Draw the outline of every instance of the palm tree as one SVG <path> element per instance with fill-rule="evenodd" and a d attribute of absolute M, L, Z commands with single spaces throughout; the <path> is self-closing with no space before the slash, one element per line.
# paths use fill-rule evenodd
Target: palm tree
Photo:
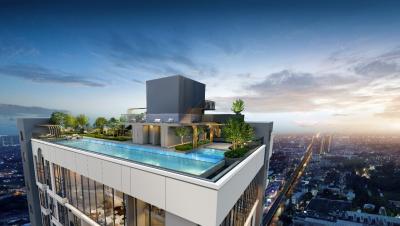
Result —
<path fill-rule="evenodd" d="M 187 127 L 179 127 L 175 128 L 175 134 L 181 138 L 181 144 L 185 143 L 184 142 L 184 137 L 188 135 L 189 135 L 190 131 Z"/>
<path fill-rule="evenodd" d="M 238 100 L 235 100 L 232 104 L 231 110 L 236 114 L 239 115 L 244 109 L 244 101 L 240 99 L 236 99 Z"/>

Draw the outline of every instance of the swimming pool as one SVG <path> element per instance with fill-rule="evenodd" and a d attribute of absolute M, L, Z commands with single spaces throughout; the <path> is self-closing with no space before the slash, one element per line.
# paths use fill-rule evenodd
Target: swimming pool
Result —
<path fill-rule="evenodd" d="M 119 143 L 87 138 L 71 140 L 62 140 L 54 141 L 54 143 L 83 150 L 128 160 L 177 171 L 191 174 L 199 176 L 214 168 L 218 165 L 221 164 L 224 158 L 224 152 L 220 150 L 204 148 L 197 149 L 189 153 L 180 153 L 172 151 L 164 150 L 160 148 L 143 146 L 139 145 Z"/>

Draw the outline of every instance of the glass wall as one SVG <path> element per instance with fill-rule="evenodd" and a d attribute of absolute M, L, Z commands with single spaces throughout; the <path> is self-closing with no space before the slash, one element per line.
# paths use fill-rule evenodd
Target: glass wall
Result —
<path fill-rule="evenodd" d="M 38 182 L 42 183 L 43 184 L 45 183 L 44 174 L 44 163 L 43 165 L 40 157 L 36 156 L 35 157 L 36 174 Z"/>
<path fill-rule="evenodd" d="M 66 190 L 65 185 L 66 187 L 66 182 L 64 181 L 65 175 L 64 176 L 65 171 L 64 168 L 61 167 L 55 164 L 53 164 L 53 171 L 55 183 L 55 193 L 61 197 L 66 197 Z"/>
<path fill-rule="evenodd" d="M 114 213 L 115 225 L 125 225 L 125 208 L 124 195 L 122 192 L 115 190 L 114 191 Z"/>
<path fill-rule="evenodd" d="M 55 181 L 55 187 L 56 193 L 60 195 L 64 194 L 70 204 L 74 206 L 87 216 L 101 225 L 120 226 L 127 225 L 126 212 L 126 200 L 128 200 L 128 196 L 121 192 L 110 187 L 97 182 L 89 178 L 54 164 L 53 165 Z M 131 221 L 133 222 L 128 225 L 141 226 L 165 226 L 165 211 L 140 200 L 130 197 L 133 203 L 133 207 L 132 212 L 135 217 Z M 60 213 L 66 211 L 64 206 L 64 209 L 58 208 L 60 223 L 68 221 L 65 216 Z M 70 218 L 72 224 L 76 224 L 79 222 L 74 222 L 74 219 Z"/>
<path fill-rule="evenodd" d="M 136 211 L 137 225 L 144 226 L 149 226 L 150 224 L 150 205 L 138 199 L 135 200 L 136 206 Z"/>
<path fill-rule="evenodd" d="M 41 149 L 38 149 L 38 152 L 37 156 L 34 157 L 35 161 L 36 171 L 37 180 L 42 184 L 46 184 L 50 189 L 52 189 L 51 178 L 50 169 L 50 165 L 49 161 L 45 161 L 45 159 L 43 158 Z"/>
<path fill-rule="evenodd" d="M 257 175 L 248 186 L 239 199 L 225 218 L 223 222 L 222 222 L 220 226 L 239 226 L 244 225 L 245 222 L 249 214 L 257 199 L 258 194 L 257 181 Z"/>
<path fill-rule="evenodd" d="M 95 185 L 96 193 L 95 191 L 96 197 L 97 213 L 98 217 L 97 218 L 97 222 L 102 225 L 105 225 L 105 220 L 104 203 L 104 194 L 103 190 L 104 188 L 103 184 L 96 182 L 95 181 Z"/>
<path fill-rule="evenodd" d="M 58 216 L 58 221 L 63 225 L 68 225 L 68 211 L 66 207 L 57 202 Z"/>
<path fill-rule="evenodd" d="M 151 214 L 150 212 L 151 220 L 150 225 L 153 226 L 164 226 L 165 224 L 165 211 L 154 206 L 151 206 Z"/>
<path fill-rule="evenodd" d="M 45 171 L 45 182 L 47 186 L 48 186 L 50 190 L 52 190 L 51 175 L 50 165 L 49 161 L 46 160 L 45 163 L 46 163 L 45 165 L 45 169 L 44 167 Z"/>
<path fill-rule="evenodd" d="M 40 205 L 45 208 L 48 208 L 48 202 L 47 193 L 41 190 L 41 189 L 37 190 L 39 191 L 39 195 Z"/>

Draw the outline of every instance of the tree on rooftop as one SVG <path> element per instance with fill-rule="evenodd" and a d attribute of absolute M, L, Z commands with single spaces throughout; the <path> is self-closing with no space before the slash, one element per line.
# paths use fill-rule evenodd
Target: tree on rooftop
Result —
<path fill-rule="evenodd" d="M 65 115 L 66 117 L 66 114 L 62 112 L 54 112 L 51 114 L 50 121 L 51 124 L 63 126 Z"/>
<path fill-rule="evenodd" d="M 235 150 L 238 148 L 243 146 L 246 142 L 251 141 L 254 137 L 254 131 L 252 127 L 248 124 L 244 122 L 245 121 L 241 118 L 234 117 L 229 119 L 228 120 L 226 124 L 223 128 L 222 131 L 224 138 L 228 141 L 232 143 L 232 149 Z"/>
<path fill-rule="evenodd" d="M 94 127 L 98 129 L 99 129 L 101 134 L 103 133 L 104 129 L 104 127 L 107 123 L 107 119 L 103 117 L 99 117 L 95 120 Z"/>
<path fill-rule="evenodd" d="M 185 143 L 184 142 L 184 137 L 189 135 L 190 133 L 190 132 L 189 128 L 185 127 L 181 126 L 183 127 L 179 127 L 175 128 L 175 134 L 181 138 L 181 144 Z"/>
<path fill-rule="evenodd" d="M 66 114 L 64 118 L 63 124 L 64 122 L 64 128 L 76 128 L 77 124 L 76 119 L 73 115 L 69 114 Z"/>
<path fill-rule="evenodd" d="M 76 122 L 79 128 L 83 129 L 82 130 L 88 126 L 89 122 L 89 121 L 88 117 L 83 114 L 81 114 L 76 117 Z"/>
<path fill-rule="evenodd" d="M 238 100 L 235 100 L 232 104 L 231 110 L 236 114 L 239 115 L 244 109 L 244 101 L 240 99 L 236 99 Z"/>
<path fill-rule="evenodd" d="M 200 126 L 196 129 L 198 129 L 199 140 L 205 140 L 206 131 L 204 126 Z"/>
<path fill-rule="evenodd" d="M 111 130 L 113 134 L 114 137 L 116 133 L 116 132 L 119 128 L 120 124 L 120 121 L 117 119 L 113 117 L 109 119 L 107 123 L 107 126 L 110 127 Z"/>

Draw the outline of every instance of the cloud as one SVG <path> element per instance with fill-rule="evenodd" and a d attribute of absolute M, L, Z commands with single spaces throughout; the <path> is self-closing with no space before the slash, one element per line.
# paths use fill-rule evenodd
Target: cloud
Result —
<path fill-rule="evenodd" d="M 354 70 L 357 74 L 365 76 L 374 77 L 378 77 L 389 76 L 398 73 L 400 73 L 400 68 L 398 64 L 393 62 L 384 62 L 380 60 L 377 60 L 363 64 L 360 64 L 355 67 Z"/>
<path fill-rule="evenodd" d="M 317 126 L 319 122 L 315 120 L 295 120 L 294 123 L 299 126 L 302 127 L 315 127 Z"/>
<path fill-rule="evenodd" d="M 34 56 L 38 56 L 41 52 L 36 48 L 28 44 L 26 41 L 19 38 L 3 38 L 1 39 L 0 40 L 0 59 L 6 60 L 13 59 L 21 57 Z"/>
<path fill-rule="evenodd" d="M 191 56 L 192 47 L 185 42 L 177 39 L 171 39 L 157 40 L 148 36 L 136 34 L 130 39 L 127 37 L 123 37 L 117 34 L 113 34 L 108 42 L 103 46 L 105 51 L 101 53 L 116 66 L 123 68 L 132 68 L 143 71 L 150 74 L 186 74 L 186 73 L 202 75 L 212 75 L 217 72 L 216 68 L 210 65 L 200 63 L 193 60 Z"/>
<path fill-rule="evenodd" d="M 136 79 L 131 79 L 132 82 L 140 84 L 144 84 L 144 82 L 140 80 Z"/>
<path fill-rule="evenodd" d="M 398 47 L 396 48 L 391 50 L 387 52 L 380 55 L 380 58 L 384 60 L 393 60 L 400 59 L 400 47 Z"/>
<path fill-rule="evenodd" d="M 312 73 L 296 72 L 288 70 L 284 70 L 279 72 L 269 74 L 264 80 L 252 84 L 247 89 L 252 91 L 253 95 L 248 95 L 243 97 L 251 111 L 271 111 L 275 112 L 284 111 L 313 111 L 325 106 L 334 105 L 339 105 L 338 99 L 342 99 L 342 97 L 349 94 L 349 88 L 355 83 L 355 79 L 351 77 L 346 77 L 333 74 L 318 76 Z"/>
<path fill-rule="evenodd" d="M 79 76 L 74 74 L 57 71 L 52 70 L 36 65 L 13 64 L 13 65 L 0 66 L 0 76 L 6 76 L 19 78 L 36 82 L 41 82 L 54 83 L 65 84 L 78 85 L 90 87 L 104 87 L 105 84 L 95 80 L 88 77 Z"/>
<path fill-rule="evenodd" d="M 400 119 L 400 98 L 398 97 L 393 99 L 386 105 L 386 106 L 383 112 L 375 114 L 377 116 L 390 119 Z"/>
<path fill-rule="evenodd" d="M 229 111 L 229 107 L 232 101 L 237 98 L 242 98 L 246 104 L 246 110 L 250 112 L 328 112 L 333 117 L 339 117 L 350 116 L 361 112 L 372 116 L 389 117 L 399 115 L 398 106 L 391 102 L 392 98 L 400 95 L 400 49 L 395 48 L 388 51 L 368 57 L 358 55 L 354 52 L 348 53 L 344 50 L 336 52 L 330 56 L 332 63 L 335 67 L 324 67 L 322 71 L 311 72 L 286 69 L 268 74 L 263 77 L 249 77 L 247 82 L 242 85 L 243 91 L 229 97 L 213 97 L 218 103 L 218 110 Z M 340 68 L 336 67 L 336 62 L 340 62 Z"/>

